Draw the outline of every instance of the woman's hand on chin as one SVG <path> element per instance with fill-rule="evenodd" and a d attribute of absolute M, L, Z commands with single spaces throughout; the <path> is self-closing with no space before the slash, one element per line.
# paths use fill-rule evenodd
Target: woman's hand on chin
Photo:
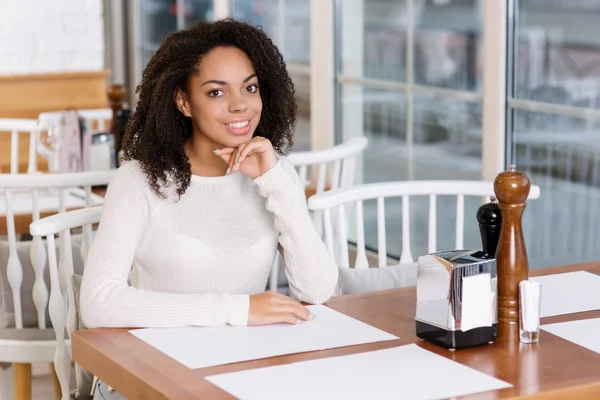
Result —
<path fill-rule="evenodd" d="M 219 156 L 229 165 L 226 174 L 230 174 L 234 172 L 239 172 L 253 179 L 258 178 L 275 166 L 278 160 L 274 149 L 270 141 L 263 137 L 254 137 L 249 141 L 242 143 L 236 148 L 223 148 L 215 150 L 214 153 Z"/>

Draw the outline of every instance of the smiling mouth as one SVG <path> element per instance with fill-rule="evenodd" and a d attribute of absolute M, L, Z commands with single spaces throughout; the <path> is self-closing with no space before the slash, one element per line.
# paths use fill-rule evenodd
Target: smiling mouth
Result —
<path fill-rule="evenodd" d="M 249 120 L 245 120 L 247 121 L 236 122 L 227 124 L 225 124 L 229 127 L 236 129 L 240 129 L 245 127 L 249 124 Z"/>
<path fill-rule="evenodd" d="M 237 135 L 244 135 L 248 134 L 251 130 L 252 128 L 251 121 L 249 118 L 248 120 L 238 121 L 227 123 L 224 124 L 225 128 L 232 134 Z"/>

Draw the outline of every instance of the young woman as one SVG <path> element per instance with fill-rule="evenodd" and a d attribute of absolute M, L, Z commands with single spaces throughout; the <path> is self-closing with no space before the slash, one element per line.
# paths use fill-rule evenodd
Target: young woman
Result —
<path fill-rule="evenodd" d="M 314 228 L 307 209 L 303 188 L 295 169 L 285 158 L 277 156 L 291 149 L 296 108 L 294 89 L 281 54 L 262 31 L 242 22 L 223 20 L 211 23 L 202 22 L 189 29 L 172 34 L 167 38 L 147 65 L 138 89 L 139 101 L 124 139 L 124 163 L 119 169 L 106 194 L 101 222 L 86 262 L 80 298 L 82 320 L 87 327 L 166 327 L 232 325 L 259 325 L 285 322 L 293 324 L 311 317 L 307 308 L 291 298 L 265 289 L 276 251 L 282 252 L 291 291 L 298 300 L 314 304 L 324 303 L 332 294 L 338 278 L 336 265 Z"/>

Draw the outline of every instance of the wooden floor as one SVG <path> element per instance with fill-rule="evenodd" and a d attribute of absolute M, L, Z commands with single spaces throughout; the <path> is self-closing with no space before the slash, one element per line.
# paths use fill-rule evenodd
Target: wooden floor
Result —
<path fill-rule="evenodd" d="M 50 374 L 50 366 L 47 364 L 34 364 L 32 367 L 32 400 L 56 400 L 54 394 L 54 390 L 52 378 Z"/>
<path fill-rule="evenodd" d="M 32 400 L 55 400 L 53 383 L 49 368 L 49 364 L 34 364 L 32 367 Z M 73 373 L 71 380 L 73 387 L 74 380 L 75 378 Z M 12 399 L 5 399 L 8 400 L 14 400 Z M 1 400 L 6 400 L 2 398 Z"/>

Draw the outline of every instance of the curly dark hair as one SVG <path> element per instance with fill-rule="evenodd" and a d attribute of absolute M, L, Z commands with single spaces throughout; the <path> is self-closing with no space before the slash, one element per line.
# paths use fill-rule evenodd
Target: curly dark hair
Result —
<path fill-rule="evenodd" d="M 123 160 L 139 160 L 152 188 L 160 196 L 165 197 L 161 187 L 169 184 L 168 175 L 177 187 L 177 195 L 182 196 L 190 185 L 191 167 L 188 158 L 184 151 L 184 145 L 193 132 L 191 119 L 183 115 L 177 107 L 173 96 L 177 88 L 189 94 L 188 84 L 190 77 L 198 73 L 197 66 L 202 57 L 215 48 L 232 46 L 240 49 L 249 57 L 257 73 L 263 105 L 262 116 L 253 135 L 268 138 L 278 154 L 287 154 L 293 145 L 292 136 L 296 118 L 295 90 L 282 55 L 272 41 L 261 29 L 244 22 L 231 19 L 225 19 L 214 22 L 200 22 L 188 29 L 171 34 L 163 42 L 144 70 L 141 82 L 136 89 L 139 99 L 136 110 L 127 125 L 123 143 Z"/>

